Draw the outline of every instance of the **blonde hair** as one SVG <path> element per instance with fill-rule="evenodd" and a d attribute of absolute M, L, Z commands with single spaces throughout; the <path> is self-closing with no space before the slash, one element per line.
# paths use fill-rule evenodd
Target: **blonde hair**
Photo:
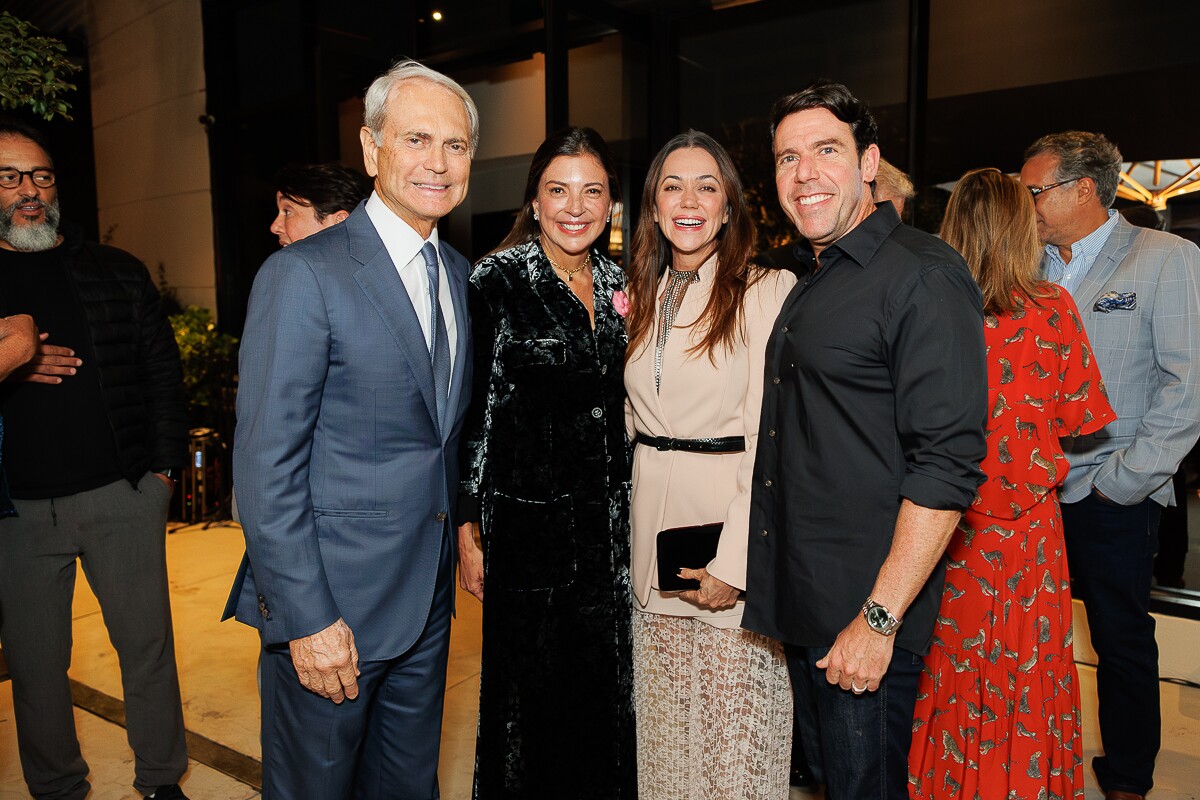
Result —
<path fill-rule="evenodd" d="M 875 199 L 888 199 L 892 197 L 901 198 L 904 202 L 911 201 L 915 195 L 913 183 L 906 174 L 881 157 L 875 179 L 876 187 L 874 193 Z"/>
<path fill-rule="evenodd" d="M 1042 249 L 1037 233 L 1033 196 L 1018 180 L 993 168 L 968 171 L 958 182 L 950 198 L 940 230 L 940 237 L 962 254 L 982 292 L 985 312 L 993 314 L 1011 313 L 1038 299 L 1055 295 L 1054 287 L 1040 278 L 1040 260 Z"/>

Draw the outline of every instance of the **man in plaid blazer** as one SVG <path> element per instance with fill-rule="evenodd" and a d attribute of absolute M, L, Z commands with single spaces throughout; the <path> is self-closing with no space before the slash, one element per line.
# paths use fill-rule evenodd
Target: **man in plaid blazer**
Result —
<path fill-rule="evenodd" d="M 1097 677 L 1101 734 L 1105 752 L 1092 763 L 1107 800 L 1135 800 L 1149 792 L 1161 736 L 1155 622 L 1149 614 L 1149 595 L 1161 508 L 1175 504 L 1171 478 L 1200 434 L 1200 249 L 1186 240 L 1164 232 L 1133 227 L 1112 209 L 1122 160 L 1119 150 L 1100 133 L 1070 132 L 1042 137 L 1027 150 L 1020 179 L 1034 195 L 1039 236 L 1046 245 L 1041 264 L 1046 277 L 1067 289 L 1075 298 L 1118 419 L 1095 434 L 1063 442 L 1071 468 L 1060 495 L 1069 564 L 1075 595 L 1084 601 L 1093 646 L 1098 655 Z"/>

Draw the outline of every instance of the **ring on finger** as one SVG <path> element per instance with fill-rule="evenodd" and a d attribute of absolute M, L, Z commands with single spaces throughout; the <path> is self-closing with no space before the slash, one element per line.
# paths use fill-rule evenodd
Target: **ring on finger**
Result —
<path fill-rule="evenodd" d="M 861 694 L 866 691 L 866 687 L 858 687 L 853 681 L 851 688 L 854 694 Z"/>

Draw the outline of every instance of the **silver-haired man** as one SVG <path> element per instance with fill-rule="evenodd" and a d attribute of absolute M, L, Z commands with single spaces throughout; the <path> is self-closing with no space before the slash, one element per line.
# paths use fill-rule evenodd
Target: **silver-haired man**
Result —
<path fill-rule="evenodd" d="M 263 796 L 280 800 L 352 797 L 427 800 L 438 796 L 437 771 L 457 542 L 450 524 L 458 483 L 458 440 L 472 381 L 466 302 L 467 260 L 438 239 L 437 222 L 464 199 L 478 134 L 477 111 L 468 94 L 452 79 L 407 60 L 378 78 L 367 91 L 361 141 L 374 192 L 343 222 L 292 244 L 268 258 L 255 280 L 242 344 L 234 466 L 247 554 L 230 599 L 229 612 L 260 629 L 262 642 Z"/>

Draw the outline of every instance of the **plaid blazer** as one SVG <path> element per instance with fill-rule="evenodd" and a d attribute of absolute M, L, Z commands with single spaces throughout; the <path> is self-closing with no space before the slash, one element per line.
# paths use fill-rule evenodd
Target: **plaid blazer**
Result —
<path fill-rule="evenodd" d="M 1118 504 L 1133 505 L 1148 497 L 1163 505 L 1174 505 L 1171 477 L 1200 434 L 1200 251 L 1195 244 L 1172 234 L 1133 226 L 1121 218 L 1074 295 L 1117 418 L 1097 433 L 1062 442 L 1071 467 L 1060 495 L 1062 502 L 1076 502 L 1089 495 L 1093 486 Z M 1099 311 L 1096 302 L 1108 292 L 1135 293 L 1134 307 Z"/>

